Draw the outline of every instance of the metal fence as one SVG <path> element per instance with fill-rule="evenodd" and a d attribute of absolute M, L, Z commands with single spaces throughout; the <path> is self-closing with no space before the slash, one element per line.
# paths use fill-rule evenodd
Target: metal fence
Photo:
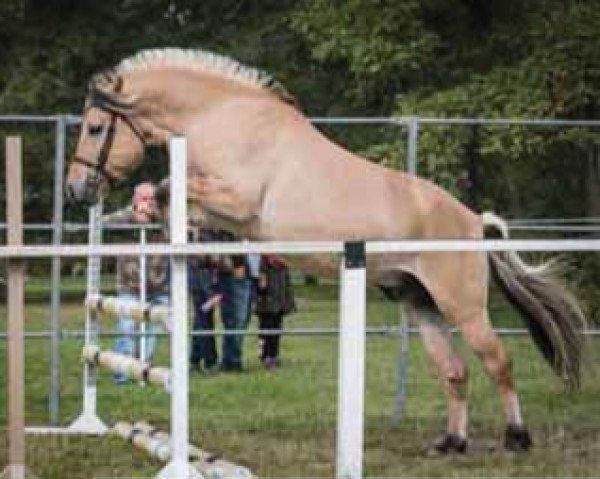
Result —
<path fill-rule="evenodd" d="M 313 123 L 320 125 L 352 125 L 356 126 L 377 125 L 389 125 L 407 133 L 406 152 L 406 168 L 409 173 L 416 174 L 418 170 L 418 151 L 419 133 L 422 126 L 431 125 L 472 125 L 521 126 L 579 128 L 600 128 L 600 121 L 592 120 L 524 119 L 445 118 L 422 118 L 415 116 L 406 117 L 388 117 L 372 118 L 364 117 L 342 118 L 312 118 Z M 52 234 L 51 244 L 57 246 L 63 243 L 64 233 L 84 230 L 86 226 L 63 222 L 63 176 L 65 165 L 67 137 L 69 127 L 80 123 L 81 118 L 73 114 L 44 115 L 0 115 L 0 124 L 47 124 L 55 129 L 53 196 L 53 211 L 51 224 L 25 226 L 31 231 L 45 231 Z M 61 258 L 59 254 L 53 254 L 51 262 L 50 331 L 38 335 L 50 338 L 51 350 L 49 396 L 49 423 L 56 426 L 59 422 L 60 360 L 60 343 L 62 338 L 75 337 L 80 333 L 62 331 L 60 325 L 60 306 Z M 516 230 L 597 233 L 600 229 L 600 220 L 586 218 L 577 223 L 572 220 L 559 219 L 553 220 L 514 220 L 510 227 Z M 395 334 L 404 328 L 397 331 L 371 332 L 373 334 Z M 326 334 L 335 334 L 336 330 L 332 330 Z M 313 334 L 324 334 L 315 330 Z M 300 331 L 296 334 L 307 334 Z M 290 331 L 285 332 L 289 334 L 295 334 Z"/>

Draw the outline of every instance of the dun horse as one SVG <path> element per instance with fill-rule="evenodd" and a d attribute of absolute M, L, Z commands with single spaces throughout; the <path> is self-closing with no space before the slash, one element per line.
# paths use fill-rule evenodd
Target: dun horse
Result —
<path fill-rule="evenodd" d="M 127 176 L 143 162 L 145 146 L 165 145 L 171 133 L 188 137 L 190 220 L 212 227 L 221 227 L 253 240 L 331 240 L 482 239 L 486 228 L 507 237 L 505 222 L 491 214 L 477 215 L 431 182 L 375 165 L 347 151 L 324 137 L 298 109 L 294 99 L 270 75 L 222 56 L 203 51 L 168 49 L 144 51 L 123 61 L 113 69 L 96 75 L 90 81 L 79 142 L 68 172 L 67 194 L 72 200 L 94 203 L 113 183 Z M 509 450 L 527 450 L 532 441 L 523 421 L 507 354 L 492 328 L 487 309 L 489 271 L 522 314 L 538 347 L 560 378 L 573 388 L 580 382 L 581 332 L 586 320 L 575 298 L 560 284 L 550 263 L 535 267 L 525 264 L 516 253 L 427 253 L 374 255 L 367 266 L 389 298 L 406 301 L 408 314 L 418 325 L 426 349 L 431 357 L 449 398 L 447 431 L 432 446 L 439 453 L 464 452 L 467 447 L 467 367 L 452 347 L 447 325 L 458 327 L 499 389 L 507 424 L 504 445 Z"/>

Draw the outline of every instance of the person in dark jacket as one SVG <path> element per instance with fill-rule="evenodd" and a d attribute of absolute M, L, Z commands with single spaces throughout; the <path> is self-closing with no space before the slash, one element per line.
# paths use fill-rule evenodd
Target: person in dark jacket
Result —
<path fill-rule="evenodd" d="M 203 331 L 205 335 L 192 337 L 190 361 L 192 369 L 211 374 L 220 371 L 243 372 L 243 344 L 244 332 L 247 328 L 250 315 L 248 311 L 250 307 L 250 279 L 245 255 L 213 255 L 203 258 L 198 258 L 191 261 L 189 282 L 194 304 L 194 330 Z M 227 334 L 223 335 L 221 360 L 218 364 L 218 355 L 214 336 L 206 333 L 214 329 L 214 311 L 217 305 L 220 309 L 220 314 L 224 329 Z M 195 240 L 206 242 L 219 242 L 236 241 L 235 237 L 227 232 L 219 230 L 202 230 Z"/>
<path fill-rule="evenodd" d="M 205 333 L 200 335 L 193 335 L 191 341 L 190 364 L 192 370 L 202 372 L 208 375 L 218 372 L 218 356 L 214 334 L 208 334 L 214 331 L 214 322 L 215 310 L 222 300 L 222 295 L 219 290 L 218 277 L 219 257 L 215 255 L 204 255 L 196 257 L 189 257 L 188 262 L 188 281 L 194 309 L 193 324 L 193 332 Z M 214 240 L 214 233 L 209 230 L 194 230 L 191 240 L 197 242 L 207 242 Z"/>
<path fill-rule="evenodd" d="M 280 365 L 279 355 L 281 334 L 277 331 L 281 330 L 284 316 L 295 311 L 296 307 L 289 270 L 285 262 L 279 257 L 275 255 L 264 255 L 262 258 L 256 298 L 255 311 L 258 317 L 260 330 L 274 330 L 261 334 L 262 348 L 260 358 L 266 369 L 273 369 Z"/>

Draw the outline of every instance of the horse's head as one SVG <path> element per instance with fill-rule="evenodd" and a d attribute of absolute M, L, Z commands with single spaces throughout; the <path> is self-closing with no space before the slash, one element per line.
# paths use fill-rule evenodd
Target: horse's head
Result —
<path fill-rule="evenodd" d="M 66 194 L 68 199 L 75 202 L 83 202 L 89 205 L 94 204 L 115 182 L 124 178 L 142 162 L 145 143 L 144 135 L 132 120 L 137 97 L 125 91 L 123 77 L 111 72 L 95 75 L 90 82 L 80 134 L 75 154 L 69 166 L 66 187 Z"/>
<path fill-rule="evenodd" d="M 146 50 L 123 60 L 110 71 L 94 76 L 89 85 L 81 133 L 75 154 L 69 168 L 66 186 L 66 195 L 71 200 L 93 204 L 108 190 L 112 183 L 129 175 L 143 160 L 144 146 L 149 143 L 160 146 L 165 144 L 170 134 L 184 134 L 198 123 L 199 116 L 219 103 L 233 105 L 232 98 L 245 96 L 253 102 L 261 95 L 270 101 L 276 97 L 287 103 L 294 103 L 293 98 L 269 75 L 259 70 L 244 66 L 230 58 L 204 51 L 167 48 Z M 243 118 L 254 117 L 253 109 Z M 229 119 L 222 119 L 222 124 L 226 125 Z"/>

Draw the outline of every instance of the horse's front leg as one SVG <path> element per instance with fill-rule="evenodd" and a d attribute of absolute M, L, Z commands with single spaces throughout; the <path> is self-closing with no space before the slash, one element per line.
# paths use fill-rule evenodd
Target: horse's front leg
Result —
<path fill-rule="evenodd" d="M 193 177 L 187 180 L 188 212 L 188 223 L 191 227 L 202 229 L 215 228 L 223 226 L 215 222 L 215 203 L 223 203 L 222 194 L 215 185 L 201 177 Z M 168 222 L 169 212 L 170 178 L 166 178 L 159 183 L 156 192 L 156 196 L 160 217 L 163 222 Z"/>

